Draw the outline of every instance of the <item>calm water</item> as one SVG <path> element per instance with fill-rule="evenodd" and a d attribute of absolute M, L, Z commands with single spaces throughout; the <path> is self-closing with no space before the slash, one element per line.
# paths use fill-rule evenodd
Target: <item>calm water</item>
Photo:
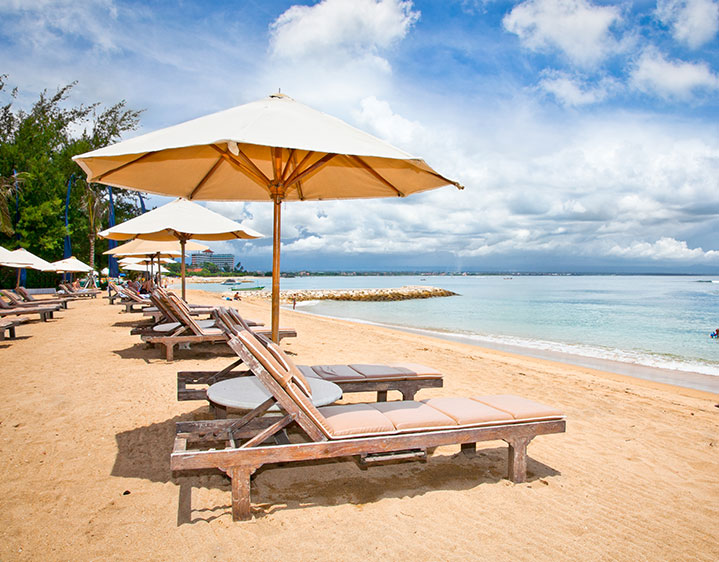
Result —
<path fill-rule="evenodd" d="M 298 308 L 317 314 L 428 331 L 439 335 L 469 339 L 480 345 L 508 346 L 563 353 L 646 366 L 701 373 L 719 377 L 719 340 L 710 338 L 709 333 L 719 327 L 719 279 L 715 277 L 617 276 L 520 276 L 505 278 L 499 276 L 433 277 L 404 276 L 400 277 L 309 277 L 282 279 L 281 289 L 328 289 L 394 287 L 406 285 L 433 285 L 460 293 L 457 297 L 391 302 L 356 302 L 322 301 L 298 304 Z M 219 285 L 196 285 L 192 288 L 223 291 L 228 289 Z"/>

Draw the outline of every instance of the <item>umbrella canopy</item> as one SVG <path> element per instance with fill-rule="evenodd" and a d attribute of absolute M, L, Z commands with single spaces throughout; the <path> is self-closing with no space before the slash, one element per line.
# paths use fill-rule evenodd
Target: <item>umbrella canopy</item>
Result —
<path fill-rule="evenodd" d="M 118 263 L 119 267 L 125 271 L 142 272 L 147 272 L 148 270 L 147 265 L 135 264 L 128 264 Z M 169 272 L 166 268 L 161 266 L 159 272 L 165 274 Z"/>
<path fill-rule="evenodd" d="M 94 270 L 89 266 L 71 255 L 71 257 L 51 263 L 56 272 L 67 273 L 75 272 L 84 273 L 88 273 Z"/>
<path fill-rule="evenodd" d="M 21 262 L 22 258 L 16 256 L 10 251 L 1 246 L 0 247 L 0 266 L 3 266 L 21 269 L 31 266 L 30 262 L 26 260 L 22 261 Z"/>
<path fill-rule="evenodd" d="M 272 335 L 276 342 L 279 328 L 279 296 L 281 203 L 286 200 L 313 200 L 389 197 L 399 197 L 452 184 L 462 189 L 458 183 L 439 174 L 422 160 L 324 113 L 312 109 L 280 93 L 268 98 L 157 131 L 74 157 L 87 174 L 88 180 L 158 194 L 173 195 L 202 200 L 269 200 L 274 202 L 272 310 Z"/>
<path fill-rule="evenodd" d="M 144 240 L 138 238 L 104 252 L 105 255 L 126 256 L 136 256 L 159 257 L 176 257 L 181 256 L 181 245 L 179 241 L 158 241 Z M 185 247 L 185 251 L 203 251 L 208 249 L 206 245 L 191 241 L 187 241 Z"/>
<path fill-rule="evenodd" d="M 181 198 L 113 227 L 100 232 L 99 236 L 115 240 L 130 240 L 136 238 L 154 241 L 180 241 L 181 249 L 181 259 L 182 297 L 185 298 L 185 253 L 186 243 L 189 239 L 214 240 L 250 239 L 262 237 L 259 233 L 208 209 L 185 199 Z"/>
<path fill-rule="evenodd" d="M 28 268 L 43 271 L 56 271 L 54 265 L 24 249 L 24 247 L 11 252 L 13 259 L 20 263 L 27 263 L 28 265 L 21 266 L 24 268 Z"/>

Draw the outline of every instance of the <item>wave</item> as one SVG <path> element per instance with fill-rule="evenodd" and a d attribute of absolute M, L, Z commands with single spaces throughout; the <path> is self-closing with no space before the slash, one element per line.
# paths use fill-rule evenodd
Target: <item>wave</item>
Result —
<path fill-rule="evenodd" d="M 344 319 L 353 322 L 392 328 L 430 336 L 453 340 L 515 353 L 522 354 L 522 350 L 529 353 L 535 352 L 621 363 L 629 365 L 714 376 L 719 377 L 719 363 L 699 360 L 691 360 L 670 355 L 627 350 L 582 344 L 566 343 L 544 340 L 498 335 L 485 335 L 463 332 L 455 332 L 413 327 L 385 322 L 378 322 L 344 316 L 334 316 L 312 312 L 301 311 L 306 314 Z"/>

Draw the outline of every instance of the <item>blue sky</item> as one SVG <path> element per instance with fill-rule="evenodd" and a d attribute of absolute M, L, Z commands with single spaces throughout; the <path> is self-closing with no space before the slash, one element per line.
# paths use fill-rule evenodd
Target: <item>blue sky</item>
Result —
<path fill-rule="evenodd" d="M 21 89 L 17 105 L 32 104 L 40 91 L 78 80 L 71 101 L 112 103 L 125 98 L 131 108 L 143 108 L 142 133 L 264 97 L 279 88 L 297 100 L 341 118 L 424 159 L 437 170 L 467 186 L 462 193 L 450 187 L 396 201 L 378 200 L 286 204 L 283 213 L 283 269 L 408 269 L 564 271 L 719 272 L 719 10 L 716 0 L 661 0 L 634 2 L 594 2 L 587 0 L 470 1 L 325 0 L 320 2 L 249 1 L 243 2 L 131 2 L 107 0 L 0 0 L 0 73 L 9 74 L 8 83 Z M 209 207 L 271 236 L 271 204 L 208 203 Z M 234 251 L 248 268 L 270 268 L 270 239 L 257 242 L 211 243 L 217 251 Z"/>

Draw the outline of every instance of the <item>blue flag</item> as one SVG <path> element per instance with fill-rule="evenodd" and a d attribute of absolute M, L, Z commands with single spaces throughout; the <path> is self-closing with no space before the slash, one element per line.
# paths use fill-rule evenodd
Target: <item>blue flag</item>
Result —
<path fill-rule="evenodd" d="M 114 205 L 112 191 L 112 187 L 108 185 L 109 201 L 109 227 L 115 226 L 115 218 Z M 114 256 L 110 256 L 108 265 L 109 273 L 109 277 L 119 277 L 119 270 L 117 261 Z M 117 246 L 117 242 L 113 240 L 109 240 L 109 248 L 112 249 Z"/>

